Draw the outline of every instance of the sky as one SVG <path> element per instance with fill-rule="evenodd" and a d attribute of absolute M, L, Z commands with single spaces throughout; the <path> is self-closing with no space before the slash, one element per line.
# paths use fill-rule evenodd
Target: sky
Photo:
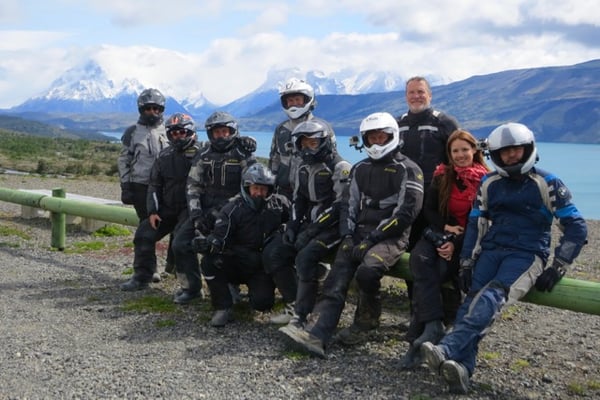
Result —
<path fill-rule="evenodd" d="M 146 85 L 158 87 L 178 99 L 200 94 L 215 104 L 225 104 L 253 91 L 266 81 L 268 71 L 293 67 L 330 73 L 349 68 L 371 71 L 394 71 L 407 78 L 414 75 L 435 76 L 445 82 L 459 81 L 472 76 L 514 69 L 575 64 L 600 58 L 600 2 L 596 0 L 508 0 L 490 2 L 478 0 L 378 0 L 230 1 L 208 0 L 3 0 L 0 4 L 0 108 L 8 108 L 47 91 L 54 80 L 70 69 L 90 60 L 98 61 L 113 79 L 137 78 Z"/>

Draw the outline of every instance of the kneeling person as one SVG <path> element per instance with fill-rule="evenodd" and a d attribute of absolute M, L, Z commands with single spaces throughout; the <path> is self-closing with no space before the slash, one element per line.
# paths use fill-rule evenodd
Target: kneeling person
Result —
<path fill-rule="evenodd" d="M 215 311 L 210 324 L 218 327 L 223 326 L 232 319 L 231 309 L 233 302 L 228 284 L 238 285 L 245 283 L 248 287 L 250 304 L 255 311 L 270 311 L 274 305 L 275 287 L 273 280 L 264 270 L 262 250 L 272 237 L 289 218 L 289 202 L 285 196 L 273 194 L 275 182 L 273 174 L 264 165 L 256 163 L 250 166 L 242 175 L 241 193 L 225 204 L 218 213 L 214 228 L 208 236 L 195 239 L 195 244 L 198 251 L 204 254 L 201 263 L 201 269 L 210 292 L 212 306 Z"/>

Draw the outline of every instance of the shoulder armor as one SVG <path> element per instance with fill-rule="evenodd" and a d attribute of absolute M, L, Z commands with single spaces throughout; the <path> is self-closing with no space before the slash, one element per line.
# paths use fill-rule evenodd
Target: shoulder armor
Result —
<path fill-rule="evenodd" d="M 121 140 L 122 144 L 128 147 L 130 146 L 132 137 L 136 129 L 136 125 L 130 125 L 124 132 L 121 138 Z"/>

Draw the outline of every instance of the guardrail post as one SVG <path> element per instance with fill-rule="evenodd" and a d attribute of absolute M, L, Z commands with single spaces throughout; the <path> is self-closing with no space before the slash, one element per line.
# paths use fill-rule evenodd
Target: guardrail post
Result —
<path fill-rule="evenodd" d="M 58 212 L 50 211 L 51 227 L 51 247 L 58 249 L 59 251 L 63 251 L 65 248 L 66 226 L 66 214 L 63 212 Z M 64 188 L 54 188 L 52 191 L 52 197 L 61 198 L 66 198 L 66 194 Z"/>

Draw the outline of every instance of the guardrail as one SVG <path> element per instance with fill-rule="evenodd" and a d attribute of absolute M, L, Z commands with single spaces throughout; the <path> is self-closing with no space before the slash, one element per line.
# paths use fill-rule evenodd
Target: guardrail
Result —
<path fill-rule="evenodd" d="M 138 226 L 138 219 L 134 209 L 125 207 L 97 204 L 91 204 L 87 202 L 66 199 L 64 190 L 59 188 L 52 191 L 53 196 L 8 189 L 0 188 L 0 201 L 4 201 L 43 209 L 51 212 L 52 228 L 52 242 L 51 246 L 60 250 L 64 250 L 66 230 L 65 214 L 87 217 L 128 226 Z M 600 283 L 567 278 L 563 278 L 550 293 L 542 292 L 533 289 L 521 300 L 530 303 L 564 309 L 596 315 L 600 315 Z M 390 276 L 410 280 L 411 276 L 408 266 L 408 254 L 404 254 L 398 262 L 389 273 Z"/>
<path fill-rule="evenodd" d="M 2 188 L 0 188 L 0 200 L 49 211 L 52 224 L 51 247 L 63 250 L 65 246 L 66 224 L 66 215 L 71 215 L 83 217 L 130 226 L 137 226 L 139 221 L 134 209 L 125 207 L 107 205 L 75 200 L 66 199 L 66 192 L 61 188 L 52 189 L 52 197 L 45 194 Z"/>

